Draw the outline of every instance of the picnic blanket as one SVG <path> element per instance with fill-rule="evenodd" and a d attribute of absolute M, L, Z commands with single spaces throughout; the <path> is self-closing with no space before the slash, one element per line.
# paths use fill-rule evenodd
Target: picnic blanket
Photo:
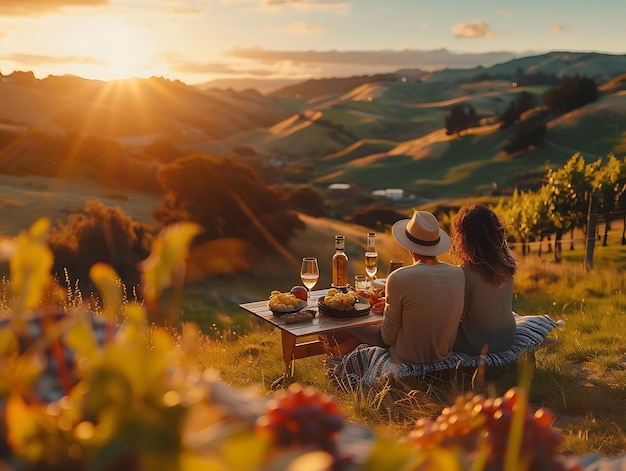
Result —
<path fill-rule="evenodd" d="M 448 357 L 440 362 L 428 364 L 397 363 L 392 360 L 388 349 L 364 344 L 360 345 L 354 350 L 346 355 L 339 357 L 329 357 L 326 361 L 327 373 L 331 378 L 352 389 L 362 386 L 370 387 L 381 381 L 386 381 L 390 375 L 395 375 L 399 378 L 418 377 L 437 371 L 483 366 L 499 366 L 516 361 L 522 353 L 531 351 L 537 348 L 554 328 L 564 326 L 563 321 L 555 321 L 545 315 L 532 315 L 522 316 L 514 313 L 516 324 L 516 336 L 513 345 L 505 351 L 483 355 L 474 355 L 458 352 L 454 352 Z"/>
<path fill-rule="evenodd" d="M 34 391 L 44 402 L 53 402 L 64 396 L 67 392 L 67 385 L 63 384 L 61 371 L 74 385 L 77 381 L 76 374 L 74 351 L 65 344 L 64 337 L 65 333 L 72 323 L 85 321 L 87 329 L 93 333 L 95 341 L 100 345 L 104 345 L 107 323 L 99 315 L 90 312 L 74 313 L 70 314 L 63 311 L 49 312 L 41 311 L 26 313 L 23 320 L 25 325 L 23 332 L 16 332 L 20 347 L 20 354 L 29 349 L 38 353 L 45 368 L 36 381 L 34 387 Z M 0 316 L 0 334 L 5 329 L 14 330 L 9 316 Z"/>

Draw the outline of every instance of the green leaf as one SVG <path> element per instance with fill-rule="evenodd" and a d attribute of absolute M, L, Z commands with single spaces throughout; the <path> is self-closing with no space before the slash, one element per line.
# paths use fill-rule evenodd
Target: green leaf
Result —
<path fill-rule="evenodd" d="M 228 471 L 232 468 L 226 468 L 213 460 L 195 455 L 191 453 L 182 453 L 180 459 L 180 471 Z"/>
<path fill-rule="evenodd" d="M 399 442 L 390 438 L 378 438 L 375 442 L 371 453 L 363 467 L 363 471 L 397 471 L 412 470 L 416 468 L 416 463 L 419 464 L 417 460 L 415 450 L 410 445 Z"/>
<path fill-rule="evenodd" d="M 243 433 L 231 436 L 226 440 L 221 448 L 221 452 L 224 460 L 227 463 L 228 469 L 234 469 L 242 471 L 257 469 L 268 449 L 268 442 L 260 439 L 256 436 L 250 433 Z"/>
<path fill-rule="evenodd" d="M 64 339 L 68 347 L 69 347 L 78 354 L 86 358 L 92 358 L 97 350 L 97 344 L 93 330 L 84 320 L 79 319 L 73 323 L 65 335 Z"/>
<path fill-rule="evenodd" d="M 173 286 L 173 284 L 182 282 L 185 268 L 185 260 L 188 255 L 189 246 L 194 237 L 200 232 L 201 228 L 198 224 L 190 223 L 178 223 L 164 228 L 154 240 L 151 253 L 147 259 L 141 263 L 142 274 L 142 292 L 147 302 L 154 304 L 158 299 L 163 289 Z"/>
<path fill-rule="evenodd" d="M 15 378 L 21 383 L 27 385 L 33 385 L 41 375 L 45 369 L 47 362 L 45 356 L 41 353 L 32 351 L 28 351 L 19 357 L 15 373 Z"/>
<path fill-rule="evenodd" d="M 48 219 L 42 218 L 35 222 L 28 232 L 22 231 L 16 238 L 16 249 L 10 260 L 10 280 L 16 299 L 14 314 L 19 316 L 23 312 L 34 309 L 38 307 L 45 291 L 49 287 L 51 279 L 50 273 L 53 263 L 53 254 L 46 244 L 45 237 L 49 228 L 50 223 Z"/>
<path fill-rule="evenodd" d="M 17 455 L 31 462 L 37 462 L 46 454 L 45 442 L 37 439 L 42 425 L 41 418 L 36 409 L 29 407 L 19 395 L 15 394 L 11 394 L 6 402 L 5 411 L 7 431 L 7 440 Z"/>
<path fill-rule="evenodd" d="M 101 296 L 103 307 L 103 316 L 110 322 L 116 324 L 119 320 L 118 318 L 121 311 L 123 297 L 123 293 L 118 274 L 110 265 L 103 263 L 95 263 L 90 270 L 90 277 L 96 286 Z"/>

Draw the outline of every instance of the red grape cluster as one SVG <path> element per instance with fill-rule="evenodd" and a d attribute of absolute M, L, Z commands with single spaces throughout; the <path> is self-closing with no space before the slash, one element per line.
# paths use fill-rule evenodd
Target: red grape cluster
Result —
<path fill-rule="evenodd" d="M 507 450 L 513 443 L 514 432 L 512 428 L 516 415 L 521 413 L 521 440 L 516 462 L 524 464 L 523 469 L 542 471 L 572 471 L 583 470 L 578 463 L 565 461 L 558 453 L 558 449 L 562 442 L 562 436 L 551 428 L 554 418 L 553 414 L 545 409 L 539 409 L 533 413 L 519 388 L 511 388 L 504 396 L 493 399 L 486 399 L 482 396 L 469 393 L 464 397 L 458 398 L 454 405 L 445 409 L 435 420 L 420 419 L 408 438 L 419 450 L 426 451 L 439 447 L 460 449 L 471 458 L 479 458 L 480 450 L 488 450 L 483 471 L 496 471 L 504 469 Z"/>
<path fill-rule="evenodd" d="M 268 402 L 266 413 L 257 419 L 257 429 L 262 433 L 268 433 L 278 445 L 287 447 L 292 446 L 315 447 L 329 452 L 334 455 L 336 451 L 336 444 L 338 433 L 344 425 L 345 419 L 336 398 L 321 392 L 310 386 L 304 387 L 294 382 L 286 391 L 277 392 Z"/>
<path fill-rule="evenodd" d="M 418 420 L 413 431 L 409 434 L 409 439 L 419 450 L 427 450 L 438 447 L 456 447 L 468 451 L 475 450 L 479 443 L 479 433 L 483 428 L 487 418 L 482 413 L 482 405 L 485 399 L 481 396 L 469 393 L 464 396 L 459 396 L 453 406 L 444 408 L 440 415 L 434 420 L 423 418 Z"/>

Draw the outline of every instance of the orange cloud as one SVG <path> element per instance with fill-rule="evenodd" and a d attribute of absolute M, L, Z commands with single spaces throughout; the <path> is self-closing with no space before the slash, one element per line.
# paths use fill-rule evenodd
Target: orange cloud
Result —
<path fill-rule="evenodd" d="M 563 26 L 559 25 L 550 25 L 548 28 L 549 31 L 557 33 L 561 33 L 565 31 L 565 29 Z"/>
<path fill-rule="evenodd" d="M 481 21 L 474 21 L 476 22 L 463 23 L 452 26 L 452 31 L 457 38 L 473 39 L 476 38 L 487 38 L 493 35 L 488 26 L 485 22 Z"/>
<path fill-rule="evenodd" d="M 263 0 L 262 5 L 263 8 L 272 9 L 279 9 L 287 7 L 292 7 L 304 10 L 329 10 L 339 14 L 347 14 L 350 9 L 350 3 L 342 1 L 320 0 Z"/>
<path fill-rule="evenodd" d="M 33 66 L 45 64 L 78 64 L 103 65 L 104 63 L 92 57 L 84 56 L 86 57 L 72 56 L 53 56 L 19 53 L 14 53 L 0 56 L 0 59 L 17 63 L 28 66 Z"/>
<path fill-rule="evenodd" d="M 96 7 L 110 4 L 110 0 L 0 0 L 0 15 L 15 16 L 38 16 L 59 11 L 71 7 Z"/>
<path fill-rule="evenodd" d="M 299 35 L 312 34 L 319 34 L 325 32 L 326 28 L 322 26 L 315 26 L 311 25 L 301 22 L 294 22 L 284 29 L 286 32 Z"/>

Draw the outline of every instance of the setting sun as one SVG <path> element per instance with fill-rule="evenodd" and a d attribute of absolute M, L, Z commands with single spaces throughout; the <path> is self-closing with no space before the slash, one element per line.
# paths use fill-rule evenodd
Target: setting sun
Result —
<path fill-rule="evenodd" d="M 74 41 L 78 29 L 83 40 L 81 44 L 73 45 L 78 54 L 89 59 L 80 64 L 75 65 L 76 70 L 71 72 L 79 75 L 84 75 L 104 80 L 124 79 L 135 77 L 146 77 L 159 74 L 154 65 L 156 51 L 146 30 L 139 26 L 130 25 L 111 17 L 96 17 L 84 22 L 79 28 L 73 25 Z"/>

